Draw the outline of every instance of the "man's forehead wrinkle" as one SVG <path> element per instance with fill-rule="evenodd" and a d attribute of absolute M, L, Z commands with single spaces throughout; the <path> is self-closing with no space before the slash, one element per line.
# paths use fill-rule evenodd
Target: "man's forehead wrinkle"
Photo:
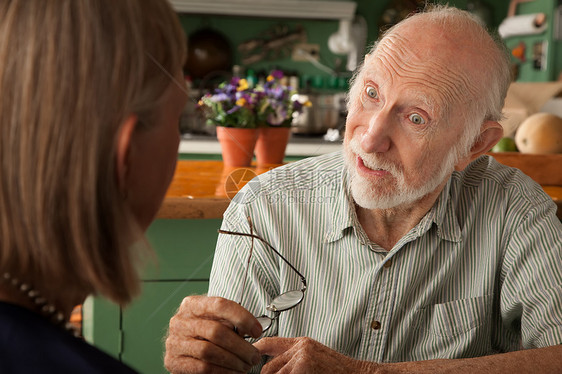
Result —
<path fill-rule="evenodd" d="M 445 102 L 447 95 L 453 95 L 458 96 L 453 92 L 448 92 L 455 89 L 455 82 L 442 79 L 447 77 L 437 77 L 429 71 L 419 71 L 409 68 L 408 65 L 404 65 L 392 55 L 380 55 L 376 57 L 376 61 L 379 67 L 385 69 L 389 72 L 388 77 L 384 82 L 376 82 L 381 88 L 392 82 L 388 80 L 393 76 L 415 79 L 415 82 L 405 83 L 405 86 L 412 86 L 412 89 L 416 89 L 425 96 L 424 103 L 429 105 L 432 109 L 436 109 L 442 107 L 438 101 Z M 428 92 L 419 88 L 420 85 L 435 92 L 427 98 Z"/>
<path fill-rule="evenodd" d="M 373 60 L 375 70 L 382 68 L 387 70 L 390 76 L 395 76 L 414 79 L 424 86 L 434 91 L 436 96 L 438 97 L 443 105 L 452 98 L 454 102 L 461 103 L 469 101 L 477 96 L 478 91 L 476 86 L 466 73 L 464 73 L 459 69 L 454 70 L 449 68 L 449 66 L 438 59 L 431 59 L 428 54 L 416 48 L 411 48 L 415 43 L 408 42 L 403 38 L 397 35 L 392 35 L 383 39 L 374 52 Z M 388 82 L 382 83 L 378 82 L 380 86 L 384 87 Z M 420 57 L 426 54 L 427 58 Z"/>
<path fill-rule="evenodd" d="M 424 50 L 419 49 L 417 43 L 413 43 L 409 41 L 405 38 L 399 35 L 393 34 L 384 38 L 379 45 L 381 54 L 394 55 L 401 56 L 402 60 L 401 63 L 407 63 L 411 60 L 415 59 L 423 61 L 424 60 L 423 55 Z M 375 52 L 379 51 L 378 47 Z"/>

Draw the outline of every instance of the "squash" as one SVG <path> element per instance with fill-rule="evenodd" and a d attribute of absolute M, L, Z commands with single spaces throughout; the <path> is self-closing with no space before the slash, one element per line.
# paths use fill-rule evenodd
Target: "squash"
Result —
<path fill-rule="evenodd" d="M 515 135 L 515 142 L 520 153 L 540 154 L 547 154 L 562 153 L 562 118 L 549 113 L 535 113 L 524 120 L 518 128 Z"/>

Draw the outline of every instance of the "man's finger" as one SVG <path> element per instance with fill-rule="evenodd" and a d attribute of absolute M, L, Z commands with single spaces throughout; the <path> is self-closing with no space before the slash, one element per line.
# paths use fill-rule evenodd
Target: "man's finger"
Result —
<path fill-rule="evenodd" d="M 254 316 L 244 308 L 237 303 L 220 297 L 192 296 L 184 298 L 180 307 L 180 316 L 183 318 L 189 318 L 212 319 L 225 321 L 227 326 L 232 328 L 236 326 L 237 332 L 242 336 L 249 335 L 257 339 L 262 333 L 262 327 Z"/>
<path fill-rule="evenodd" d="M 181 374 L 202 373 L 225 374 L 234 374 L 245 373 L 248 371 L 242 371 L 232 370 L 221 367 L 186 356 L 178 357 L 170 357 L 166 356 L 165 359 L 164 364 L 167 370 L 172 374 Z"/>
<path fill-rule="evenodd" d="M 191 338 L 189 339 L 177 339 L 172 337 L 166 340 L 166 353 L 165 362 L 172 362 L 180 360 L 182 361 L 192 361 L 187 359 L 195 359 L 199 361 L 204 362 L 212 366 L 220 367 L 229 370 L 240 372 L 247 372 L 253 365 L 247 362 L 236 355 L 208 341 Z"/>
<path fill-rule="evenodd" d="M 279 355 L 285 352 L 291 348 L 296 342 L 296 338 L 288 338 L 272 337 L 264 338 L 253 344 L 259 350 L 261 354 L 274 357 Z"/>
<path fill-rule="evenodd" d="M 232 330 L 219 321 L 199 319 L 200 320 L 172 321 L 170 324 L 170 330 L 178 331 L 174 334 L 170 334 L 167 340 L 167 351 L 172 351 L 181 352 L 189 356 L 212 362 L 219 363 L 212 354 L 216 352 L 211 350 L 202 343 L 190 345 L 186 342 L 195 343 L 193 339 L 204 341 L 208 341 L 222 350 L 230 352 L 228 360 L 231 360 L 231 356 L 236 357 L 250 366 L 260 359 L 259 351 L 249 343 L 244 340 Z M 199 352 L 186 352 L 187 349 L 197 349 Z M 224 357 L 219 356 L 220 360 Z"/>

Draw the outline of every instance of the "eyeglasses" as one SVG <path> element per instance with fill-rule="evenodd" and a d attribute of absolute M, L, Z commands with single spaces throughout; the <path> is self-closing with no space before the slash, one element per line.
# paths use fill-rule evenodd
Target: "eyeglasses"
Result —
<path fill-rule="evenodd" d="M 253 226 L 250 217 L 247 218 L 250 225 L 250 233 L 242 233 L 219 229 L 218 232 L 222 234 L 238 236 L 243 236 L 251 238 L 251 242 L 250 251 L 247 262 L 240 296 L 238 304 L 241 304 L 246 282 L 249 267 L 253 252 L 254 244 L 254 238 L 260 241 L 264 244 L 283 260 L 291 269 L 297 273 L 301 280 L 302 284 L 302 288 L 299 290 L 291 290 L 283 293 L 275 297 L 270 304 L 266 305 L 267 310 L 273 313 L 273 317 L 263 315 L 256 317 L 262 327 L 262 332 L 266 332 L 278 318 L 280 313 L 292 309 L 301 303 L 304 298 L 304 293 L 307 287 L 306 280 L 304 276 L 280 253 L 270 244 L 264 239 L 253 233 Z"/>

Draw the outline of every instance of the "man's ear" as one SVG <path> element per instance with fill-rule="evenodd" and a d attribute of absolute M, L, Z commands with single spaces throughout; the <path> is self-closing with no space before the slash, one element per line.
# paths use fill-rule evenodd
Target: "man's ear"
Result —
<path fill-rule="evenodd" d="M 503 127 L 496 121 L 487 121 L 482 124 L 480 131 L 480 134 L 478 138 L 471 148 L 469 154 L 463 159 L 459 161 L 455 167 L 455 170 L 461 171 L 472 161 L 490 150 L 503 136 Z"/>
<path fill-rule="evenodd" d="M 137 116 L 131 113 L 123 122 L 120 128 L 117 136 L 116 163 L 116 176 L 119 189 L 124 196 L 127 196 L 126 189 L 127 189 L 126 182 L 129 169 L 132 138 L 135 128 L 138 122 Z"/>

